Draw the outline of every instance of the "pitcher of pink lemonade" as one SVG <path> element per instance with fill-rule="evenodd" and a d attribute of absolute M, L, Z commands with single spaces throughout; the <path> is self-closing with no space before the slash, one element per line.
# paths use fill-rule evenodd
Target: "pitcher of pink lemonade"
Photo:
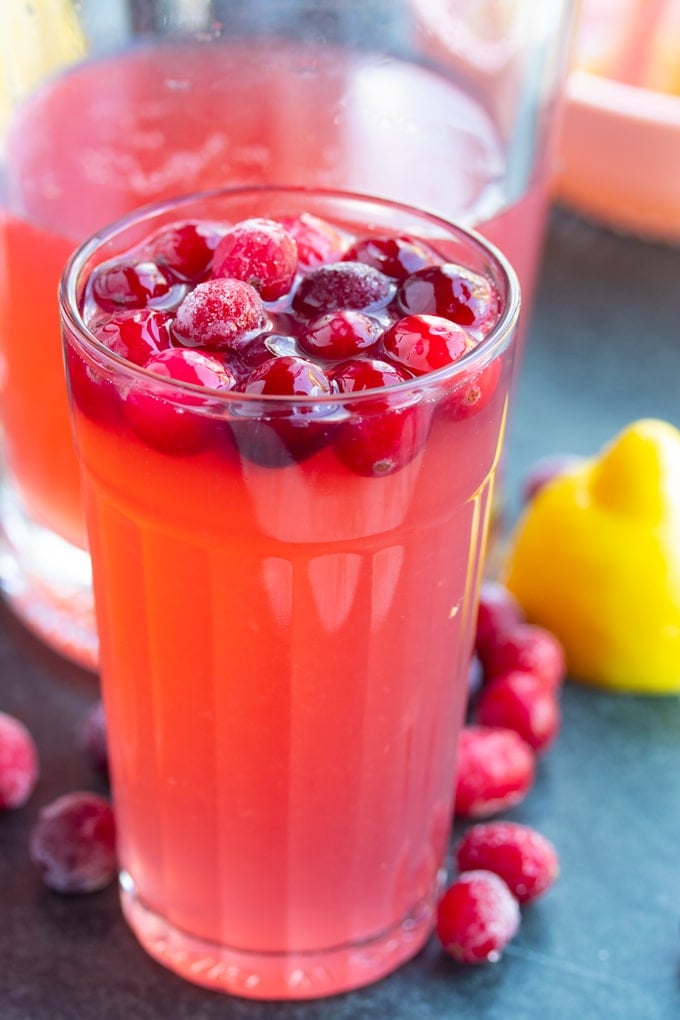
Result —
<path fill-rule="evenodd" d="M 572 0 L 274 0 L 115 0 L 54 0 L 36 5 L 11 0 L 0 5 L 0 314 L 0 384 L 3 468 L 0 495 L 0 587 L 18 615 L 49 644 L 86 667 L 97 668 L 98 649 L 79 475 L 73 449 L 61 359 L 55 294 L 60 271 L 76 244 L 110 220 L 149 202 L 211 187 L 271 184 L 339 188 L 408 203 L 479 229 L 505 252 L 519 273 L 526 302 L 530 300 L 541 245 L 557 102 L 564 73 Z"/>

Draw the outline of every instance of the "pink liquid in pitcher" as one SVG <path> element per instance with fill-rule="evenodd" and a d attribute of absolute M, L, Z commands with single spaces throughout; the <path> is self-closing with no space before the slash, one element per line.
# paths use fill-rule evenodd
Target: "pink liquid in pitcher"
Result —
<path fill-rule="evenodd" d="M 541 181 L 517 205 L 505 206 L 502 187 L 503 145 L 489 116 L 468 94 L 426 68 L 369 55 L 321 54 L 308 48 L 253 51 L 225 46 L 167 45 L 137 49 L 78 67 L 49 84 L 19 112 L 9 138 L 5 214 L 0 226 L 6 234 L 7 280 L 0 286 L 3 369 L 3 410 L 7 456 L 30 514 L 75 545 L 85 545 L 79 478 L 72 445 L 61 359 L 55 292 L 64 261 L 77 242 L 112 219 L 150 201 L 201 189 L 244 183 L 288 183 L 343 188 L 408 202 L 478 227 L 510 257 L 527 294 L 535 272 L 545 201 Z"/>

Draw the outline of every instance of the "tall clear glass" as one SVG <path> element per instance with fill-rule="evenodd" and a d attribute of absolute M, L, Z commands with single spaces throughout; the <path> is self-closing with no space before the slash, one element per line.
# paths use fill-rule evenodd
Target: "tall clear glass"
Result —
<path fill-rule="evenodd" d="M 0 129 L 3 141 L 0 198 L 0 387 L 3 440 L 0 503 L 0 585 L 18 613 L 55 648 L 93 668 L 98 654 L 79 478 L 71 440 L 60 359 L 55 294 L 59 273 L 76 243 L 108 221 L 145 203 L 201 188 L 250 183 L 302 184 L 344 188 L 410 203 L 479 228 L 511 258 L 530 300 L 541 243 L 555 111 L 563 75 L 572 3 L 566 0 L 199 0 L 5 0 L 0 6 Z"/>
<path fill-rule="evenodd" d="M 103 231 L 77 251 L 66 272 L 62 292 L 64 342 L 93 566 L 113 795 L 118 829 L 123 909 L 137 937 L 152 955 L 190 980 L 251 998 L 307 998 L 337 993 L 376 980 L 418 952 L 431 933 L 451 822 L 457 737 L 465 709 L 479 585 L 495 473 L 504 433 L 519 303 L 516 277 L 494 250 L 443 220 L 394 203 L 304 189 L 239 189 L 163 204 Z M 125 361 L 91 333 L 103 322 L 96 287 L 114 258 L 154 259 L 154 238 L 168 224 L 199 221 L 226 226 L 263 214 L 284 221 L 301 213 L 317 216 L 347 237 L 407 236 L 477 274 L 477 292 L 494 295 L 487 334 L 455 364 L 378 389 L 284 397 L 248 387 L 218 391 L 183 383 Z M 307 277 L 303 268 L 293 296 L 265 306 L 274 332 L 293 320 Z M 241 378 L 256 338 L 212 356 Z M 158 299 L 172 317 L 184 294 L 179 284 Z M 372 315 L 389 319 L 392 283 Z M 301 360 L 279 354 L 259 367 L 271 367 Z"/>

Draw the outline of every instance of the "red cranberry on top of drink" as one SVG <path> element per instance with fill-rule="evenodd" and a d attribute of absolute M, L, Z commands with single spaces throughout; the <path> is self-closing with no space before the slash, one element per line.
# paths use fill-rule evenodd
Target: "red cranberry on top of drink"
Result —
<path fill-rule="evenodd" d="M 325 444 L 337 440 L 338 457 L 358 474 L 389 474 L 407 462 L 424 442 L 430 422 L 414 420 L 415 412 L 394 414 L 404 383 L 450 367 L 475 349 L 499 321 L 501 299 L 493 283 L 472 269 L 446 261 L 432 245 L 402 234 L 355 234 L 303 211 L 298 217 L 252 218 L 235 223 L 180 221 L 157 230 L 141 245 L 94 269 L 87 288 L 82 312 L 95 337 L 117 357 L 152 372 L 162 356 L 164 374 L 181 385 L 187 382 L 183 362 L 167 355 L 168 349 L 196 351 L 222 364 L 234 395 L 292 398 L 319 397 L 329 406 L 329 419 L 320 433 Z M 163 443 L 158 436 L 159 422 L 185 419 L 197 400 L 179 401 L 180 414 L 162 416 L 157 392 L 151 401 L 134 400 L 133 431 L 152 446 L 185 455 L 203 448 L 199 442 Z M 379 403 L 364 402 L 365 413 L 349 440 L 332 397 L 375 388 Z M 104 420 L 92 410 L 102 390 L 95 373 L 85 369 L 72 387 L 74 400 L 93 420 Z M 295 428 L 296 444 L 285 443 L 290 463 L 308 457 L 320 444 L 299 442 L 301 428 Z M 484 400 L 468 401 L 467 417 L 488 403 L 500 372 L 487 373 Z M 397 455 L 402 429 L 409 425 L 409 456 Z M 300 414 L 296 424 L 319 430 L 315 415 Z M 129 386 L 121 392 L 122 419 L 130 411 Z M 323 385 L 299 386 L 302 377 L 323 380 Z M 378 420 L 384 412 L 393 415 L 387 426 Z M 363 449 L 352 455 L 360 435 Z M 207 390 L 216 372 L 205 376 Z M 234 429 L 243 437 L 243 421 Z"/>

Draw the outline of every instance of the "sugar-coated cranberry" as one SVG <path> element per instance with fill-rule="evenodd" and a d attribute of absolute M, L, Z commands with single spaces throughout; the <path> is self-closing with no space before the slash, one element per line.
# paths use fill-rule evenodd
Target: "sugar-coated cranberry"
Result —
<path fill-rule="evenodd" d="M 456 865 L 461 872 L 479 869 L 491 871 L 501 877 L 519 903 L 528 903 L 542 895 L 552 886 L 559 874 L 559 858 L 554 845 L 540 833 L 528 826 L 508 821 L 495 821 L 472 825 L 454 847 Z"/>
<path fill-rule="evenodd" d="M 548 630 L 539 626 L 523 622 L 506 629 L 483 650 L 482 659 L 487 679 L 515 670 L 531 673 L 541 680 L 544 685 L 553 690 L 558 688 L 563 681 L 566 673 L 566 658 L 564 649 L 558 638 Z"/>
<path fill-rule="evenodd" d="M 149 308 L 115 312 L 106 317 L 96 319 L 90 324 L 90 328 L 95 337 L 111 351 L 119 356 L 140 366 L 144 365 L 151 355 L 169 347 L 171 343 L 170 326 L 173 318 L 169 313 Z"/>
<path fill-rule="evenodd" d="M 0 711 L 0 809 L 13 809 L 21 807 L 29 800 L 37 781 L 39 772 L 39 759 L 35 743 L 28 729 L 20 720 L 9 714 Z"/>
<path fill-rule="evenodd" d="M 362 263 L 349 261 L 320 266 L 312 270 L 300 281 L 292 302 L 293 309 L 302 315 L 317 316 L 343 308 L 374 312 L 384 308 L 390 303 L 395 291 L 395 283 L 379 271 Z"/>
<path fill-rule="evenodd" d="M 115 820 L 111 806 L 105 798 L 89 792 L 74 792 L 62 796 L 43 809 L 31 833 L 29 847 L 31 859 L 38 868 L 45 885 L 61 893 L 87 893 L 100 890 L 112 882 L 117 872 L 116 837 Z"/>
<path fill-rule="evenodd" d="M 310 269 L 329 262 L 339 260 L 346 246 L 346 240 L 343 234 L 329 223 L 308 212 L 303 212 L 296 216 L 280 218 L 279 222 L 285 227 L 297 243 L 299 267 Z"/>
<path fill-rule="evenodd" d="M 535 755 L 533 749 L 512 729 L 472 725 L 463 727 L 458 741 L 455 798 L 455 813 L 460 816 L 474 818 L 486 818 L 514 806 L 523 800 L 533 785 L 535 774 Z"/>
<path fill-rule="evenodd" d="M 104 775 L 108 775 L 108 754 L 106 724 L 105 712 L 102 701 L 98 701 L 93 704 L 83 717 L 81 732 L 81 740 L 83 748 L 93 767 Z"/>
<path fill-rule="evenodd" d="M 267 319 L 266 313 L 259 294 L 249 283 L 240 280 L 225 278 L 219 278 L 200 283 L 186 295 L 177 310 L 173 331 L 183 344 L 190 347 L 201 347 L 219 350 L 228 349 L 249 334 L 264 329 Z"/>
<path fill-rule="evenodd" d="M 529 502 L 534 499 L 544 486 L 573 469 L 582 466 L 585 458 L 574 454 L 553 454 L 540 458 L 531 465 L 523 481 L 522 494 L 525 501 Z"/>
<path fill-rule="evenodd" d="M 524 613 L 518 601 L 501 582 L 486 579 L 481 583 L 476 625 L 475 648 L 480 658 L 499 640 L 502 635 L 524 621 Z"/>
<path fill-rule="evenodd" d="M 168 276 L 155 262 L 145 261 L 111 263 L 96 270 L 92 277 L 92 294 L 99 307 L 106 311 L 144 308 L 152 301 L 165 297 L 169 294 L 172 284 Z"/>
<path fill-rule="evenodd" d="M 252 371 L 241 388 L 246 394 L 256 397 L 279 396 L 293 398 L 307 398 L 304 403 L 284 406 L 271 405 L 271 410 L 258 403 L 250 414 L 246 406 L 239 419 L 237 409 L 231 423 L 236 442 L 243 456 L 260 465 L 270 467 L 284 466 L 307 459 L 327 443 L 336 426 L 332 413 L 324 410 L 323 405 L 313 405 L 313 398 L 327 396 L 332 392 L 330 380 L 322 368 L 299 356 L 284 356 L 272 358 Z"/>
<path fill-rule="evenodd" d="M 206 273 L 221 235 L 213 224 L 199 222 L 175 223 L 162 229 L 148 241 L 145 248 L 149 253 L 149 257 L 176 281 L 192 283 L 198 282 Z"/>
<path fill-rule="evenodd" d="M 352 393 L 366 390 L 381 389 L 398 384 L 407 380 L 411 376 L 398 366 L 380 359 L 366 357 L 348 359 L 335 367 L 331 373 L 331 380 L 337 390 L 342 393 Z"/>
<path fill-rule="evenodd" d="M 382 327 L 377 320 L 360 311 L 351 309 L 341 309 L 336 311 L 327 313 L 310 321 L 299 337 L 300 346 L 312 355 L 320 358 L 337 360 L 350 358 L 375 348 L 382 332 Z"/>
<path fill-rule="evenodd" d="M 358 261 L 371 266 L 389 277 L 400 281 L 418 270 L 434 263 L 435 259 L 434 253 L 418 242 L 405 236 L 393 237 L 369 237 L 357 240 L 348 248 L 343 257 L 346 260 Z"/>
<path fill-rule="evenodd" d="M 560 728 L 561 713 L 559 703 L 554 690 L 549 688 L 535 675 L 518 670 L 514 670 L 496 677 L 485 684 L 479 695 L 475 713 L 476 720 L 481 726 L 509 728 L 517 732 L 524 741 L 538 753 L 544 752 L 554 741 Z"/>
<path fill-rule="evenodd" d="M 288 293 L 296 275 L 298 258 L 296 240 L 280 222 L 262 218 L 254 218 L 242 221 L 229 229 L 220 240 L 215 250 L 212 265 L 213 278 L 230 277 L 247 282 L 256 289 L 264 301 L 274 301 Z"/>
<path fill-rule="evenodd" d="M 476 964 L 495 962 L 499 959 L 505 947 L 517 932 L 520 924 L 520 913 L 519 904 L 504 881 L 497 875 L 490 871 L 479 869 L 465 872 L 447 889 L 438 904 L 436 926 L 437 936 L 446 953 L 459 963 Z"/>
<path fill-rule="evenodd" d="M 153 386 L 139 380 L 131 385 L 124 399 L 124 412 L 129 423 L 138 435 L 156 449 L 171 454 L 189 454 L 197 452 L 206 446 L 219 428 L 219 424 L 200 412 L 201 407 L 206 408 L 209 398 L 197 393 L 173 387 Z M 232 390 L 236 384 L 235 374 L 215 356 L 201 351 L 176 348 L 171 348 L 154 355 L 143 367 L 161 378 L 221 392 Z"/>
<path fill-rule="evenodd" d="M 423 375 L 455 363 L 474 347 L 475 343 L 466 331 L 455 323 L 438 316 L 426 315 L 409 315 L 398 320 L 383 333 L 382 345 L 388 357 L 404 367 L 414 375 Z"/>
<path fill-rule="evenodd" d="M 397 295 L 398 306 L 405 315 L 433 315 L 445 317 L 465 327 L 485 334 L 489 332 L 499 316 L 499 297 L 493 285 L 483 276 L 457 264 L 446 263 L 420 269 L 401 282 Z"/>

